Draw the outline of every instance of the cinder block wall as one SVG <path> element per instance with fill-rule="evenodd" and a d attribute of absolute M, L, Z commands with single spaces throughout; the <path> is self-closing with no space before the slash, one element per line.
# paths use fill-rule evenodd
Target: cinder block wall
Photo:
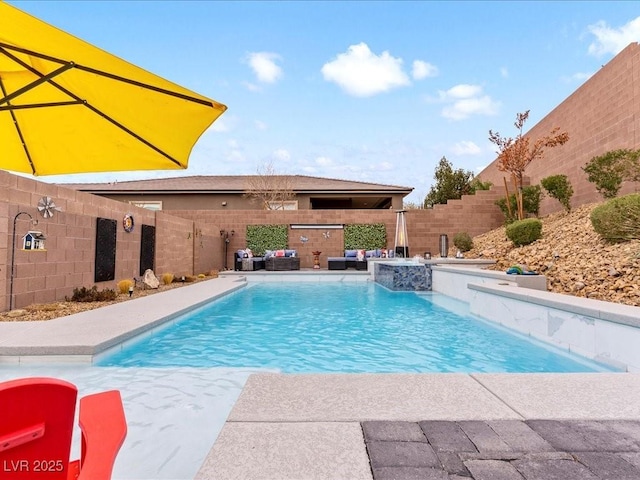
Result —
<path fill-rule="evenodd" d="M 222 257 L 220 247 L 219 228 L 214 225 L 200 225 L 190 220 L 159 212 L 153 212 L 123 203 L 0 171 L 0 312 L 9 309 L 9 295 L 13 287 L 15 309 L 35 303 L 46 303 L 63 300 L 67 296 L 72 296 L 74 288 L 95 286 L 96 218 L 101 217 L 116 220 L 116 271 L 114 281 L 96 283 L 99 289 L 114 288 L 118 281 L 139 275 L 141 240 L 141 225 L 156 226 L 156 274 L 168 272 L 178 275 L 204 273 L 215 268 L 222 269 Z M 41 231 L 45 236 L 46 252 L 22 251 L 22 237 L 30 230 Z M 38 201 L 44 196 L 50 196 L 60 210 L 52 218 L 45 218 L 37 211 Z M 133 231 L 129 233 L 124 230 L 122 221 L 126 213 L 132 213 L 135 223 Z M 16 220 L 15 248 L 13 248 L 13 222 L 19 212 L 25 212 L 38 221 L 37 225 L 32 225 L 28 215 L 19 215 Z M 11 280 L 12 256 L 14 269 L 13 286 Z"/>
<path fill-rule="evenodd" d="M 582 168 L 594 157 L 615 149 L 626 148 L 640 148 L 640 45 L 633 42 L 602 68 L 537 124 L 527 132 L 527 136 L 536 139 L 548 134 L 556 126 L 569 133 L 571 139 L 565 145 L 547 150 L 543 158 L 532 162 L 525 171 L 532 185 L 539 184 L 541 179 L 551 175 L 566 174 L 575 190 L 571 201 L 573 206 L 602 201 L 602 197 L 588 180 Z M 481 179 L 490 181 L 495 185 L 502 185 L 505 172 L 498 171 L 496 160 L 478 175 Z M 544 215 L 563 209 L 557 200 L 547 197 L 542 201 L 540 214 Z M 626 183 L 619 194 L 629 193 L 640 190 L 640 183 Z M 515 136 L 515 132 L 501 132 L 509 136 Z"/>
<path fill-rule="evenodd" d="M 190 219 L 199 224 L 217 225 L 222 229 L 235 232 L 230 238 L 227 256 L 227 266 L 233 268 L 233 251 L 246 248 L 246 226 L 264 224 L 292 225 L 318 225 L 318 228 L 289 229 L 289 247 L 297 250 L 301 259 L 301 268 L 311 268 L 313 264 L 313 251 L 321 251 L 320 260 L 321 268 L 327 268 L 327 257 L 343 255 L 344 247 L 343 230 L 322 228 L 322 225 L 331 225 L 385 223 L 388 248 L 394 248 L 397 211 L 391 210 L 309 210 L 287 211 L 246 210 L 240 215 L 232 215 L 227 212 L 180 210 L 170 212 L 174 215 Z M 439 205 L 432 209 L 406 211 L 407 232 L 410 256 L 430 251 L 434 256 L 439 250 L 439 239 L 441 234 L 447 234 L 451 247 L 455 233 L 466 232 L 473 237 L 504 224 L 504 217 L 494 202 L 504 194 L 504 188 L 495 187 L 490 190 L 477 192 L 476 195 L 466 196 L 459 200 L 451 201 L 446 205 Z M 223 242 L 219 248 L 224 248 Z"/>

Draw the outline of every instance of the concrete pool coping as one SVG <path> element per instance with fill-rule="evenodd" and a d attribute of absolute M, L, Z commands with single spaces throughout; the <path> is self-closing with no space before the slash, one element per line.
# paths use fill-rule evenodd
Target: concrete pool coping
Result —
<path fill-rule="evenodd" d="M 470 421 L 574 420 L 600 428 L 598 420 L 640 420 L 640 375 L 627 373 L 560 374 L 253 374 L 249 378 L 195 479 L 235 480 L 240 478 L 292 480 L 303 479 L 330 480 L 338 478 L 371 480 L 373 476 L 360 422 L 373 421 L 418 422 L 427 420 Z M 403 455 L 396 451 L 397 460 L 402 463 Z M 640 422 L 634 434 L 640 436 Z"/>
<path fill-rule="evenodd" d="M 230 293 L 246 286 L 246 277 L 222 275 L 218 278 L 123 302 L 96 309 L 46 321 L 14 322 L 0 322 L 0 364 L 46 363 L 92 363 L 94 356 L 141 334 L 146 333 L 180 315 L 196 308 L 210 301 Z"/>
<path fill-rule="evenodd" d="M 325 272 L 310 269 L 287 272 L 224 272 L 217 278 L 100 308 L 46 321 L 12 322 L 0 322 L 0 364 L 57 363 L 92 363 L 95 357 L 109 349 L 120 347 L 139 335 L 150 332 L 177 317 L 204 304 L 245 287 L 249 276 L 252 281 L 295 281 L 359 281 L 366 282 L 369 278 L 367 272 Z"/>
<path fill-rule="evenodd" d="M 640 420 L 640 373 L 554 374 L 261 374 L 250 376 L 196 477 L 202 479 L 272 478 L 277 479 L 373 479 L 360 421 L 486 420 L 570 419 L 577 420 Z M 0 366 L 41 362 L 46 354 L 51 362 L 71 361 L 73 356 L 79 356 L 90 362 L 93 355 L 139 333 L 156 327 L 162 319 L 245 286 L 247 276 L 239 272 L 226 274 L 217 279 L 47 322 L 0 322 Z M 361 281 L 365 277 L 357 276 L 349 279 Z"/>

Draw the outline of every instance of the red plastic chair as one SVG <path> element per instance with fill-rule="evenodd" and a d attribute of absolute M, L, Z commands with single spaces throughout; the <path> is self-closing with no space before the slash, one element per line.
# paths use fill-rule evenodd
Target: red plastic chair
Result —
<path fill-rule="evenodd" d="M 126 436 L 127 428 L 119 390 L 109 391 L 83 397 L 80 401 L 79 419 L 82 435 L 81 459 L 69 462 L 77 389 L 73 384 L 53 378 L 24 378 L 0 383 L 0 479 L 5 480 L 77 480 L 110 480 L 116 456 Z"/>

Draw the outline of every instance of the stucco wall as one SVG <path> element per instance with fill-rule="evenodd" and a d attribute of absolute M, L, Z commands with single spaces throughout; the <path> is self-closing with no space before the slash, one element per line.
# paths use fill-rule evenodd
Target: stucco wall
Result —
<path fill-rule="evenodd" d="M 100 194 L 101 196 L 126 203 L 133 202 L 162 202 L 162 210 L 168 211 L 179 210 L 198 210 L 202 209 L 227 211 L 232 210 L 254 210 L 262 207 L 255 199 L 247 198 L 241 193 L 222 193 L 210 192 L 208 193 L 191 193 L 169 194 L 145 193 L 137 194 Z M 401 209 L 403 202 L 403 194 L 377 194 L 371 193 L 367 194 L 353 193 L 348 194 L 326 193 L 311 194 L 305 193 L 299 193 L 293 200 L 297 201 L 299 210 L 311 209 L 311 199 L 341 199 L 354 202 L 354 204 L 368 203 L 370 206 L 376 203 L 380 198 L 391 198 L 391 203 L 395 209 Z"/>
<path fill-rule="evenodd" d="M 547 150 L 543 158 L 532 162 L 525 171 L 532 185 L 539 184 L 541 179 L 551 175 L 562 174 L 567 175 L 574 189 L 572 206 L 601 201 L 601 197 L 582 169 L 592 158 L 612 150 L 622 148 L 640 148 L 640 62 L 640 45 L 632 43 L 597 72 L 570 96 L 527 132 L 527 136 L 536 139 L 546 135 L 556 126 L 569 133 L 571 139 L 565 145 Z M 501 186 L 506 172 L 498 172 L 496 160 L 479 174 L 480 178 Z M 557 200 L 546 198 L 542 201 L 540 214 L 544 215 L 563 209 Z M 640 189 L 640 184 L 626 183 L 619 194 L 629 193 Z M 515 136 L 515 132 L 500 132 L 508 136 Z"/>

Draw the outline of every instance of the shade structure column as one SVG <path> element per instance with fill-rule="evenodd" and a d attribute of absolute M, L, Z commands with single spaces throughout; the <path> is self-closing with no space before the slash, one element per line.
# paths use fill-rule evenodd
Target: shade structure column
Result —
<path fill-rule="evenodd" d="M 397 210 L 396 213 L 396 221 L 395 242 L 394 251 L 396 257 L 408 258 L 409 254 L 408 238 L 407 233 L 406 222 L 406 218 L 405 216 L 406 210 Z"/>

